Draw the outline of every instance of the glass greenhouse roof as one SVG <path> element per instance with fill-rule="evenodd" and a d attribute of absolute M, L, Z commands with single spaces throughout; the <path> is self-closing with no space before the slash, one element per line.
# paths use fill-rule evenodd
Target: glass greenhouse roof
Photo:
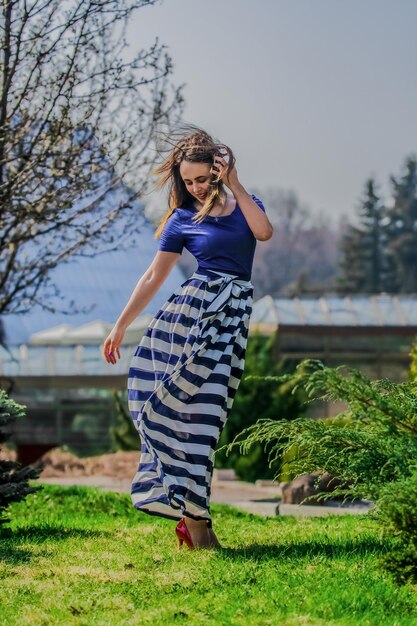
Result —
<path fill-rule="evenodd" d="M 265 296 L 254 303 L 251 323 L 259 323 L 283 325 L 320 326 L 329 326 L 376 327 L 381 326 L 400 327 L 417 326 L 417 295 L 389 295 L 381 294 L 370 296 L 351 296 L 295 297 L 291 298 L 283 297 L 273 298 L 269 296 Z"/>
<path fill-rule="evenodd" d="M 112 325 L 120 314 L 138 280 L 149 266 L 157 250 L 158 242 L 153 238 L 154 228 L 148 223 L 144 223 L 140 228 L 140 244 L 134 246 L 125 244 L 123 249 L 100 254 L 93 257 L 81 257 L 59 266 L 52 272 L 52 280 L 57 285 L 62 297 L 55 300 L 48 299 L 48 304 L 54 305 L 58 311 L 52 313 L 35 304 L 27 314 L 11 314 L 2 316 L 6 337 L 7 345 L 12 346 L 28 343 L 33 334 L 62 326 L 62 330 L 73 328 L 99 320 Z M 185 279 L 184 275 L 179 266 L 175 266 L 153 299 L 142 311 L 142 315 L 155 314 L 171 294 Z M 70 313 L 70 302 L 74 302 L 77 312 Z M 42 294 L 38 294 L 38 299 L 42 300 Z"/>

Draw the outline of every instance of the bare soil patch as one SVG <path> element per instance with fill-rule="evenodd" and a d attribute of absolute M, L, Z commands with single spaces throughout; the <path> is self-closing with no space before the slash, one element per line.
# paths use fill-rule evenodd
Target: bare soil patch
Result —
<path fill-rule="evenodd" d="M 58 448 L 54 448 L 42 456 L 34 465 L 38 467 L 42 466 L 44 468 L 40 478 L 59 477 L 107 476 L 115 478 L 132 478 L 138 463 L 140 455 L 139 451 L 119 451 L 98 456 L 88 457 L 78 457 L 72 453 Z M 5 447 L 0 448 L 0 459 L 11 460 L 16 460 L 16 453 L 12 450 Z"/>
<path fill-rule="evenodd" d="M 140 454 L 138 451 L 119 451 L 112 453 L 97 456 L 81 458 L 71 453 L 55 448 L 43 455 L 39 461 L 38 464 L 44 467 L 41 477 L 72 476 L 110 476 L 114 478 L 131 478 L 138 463 Z"/>

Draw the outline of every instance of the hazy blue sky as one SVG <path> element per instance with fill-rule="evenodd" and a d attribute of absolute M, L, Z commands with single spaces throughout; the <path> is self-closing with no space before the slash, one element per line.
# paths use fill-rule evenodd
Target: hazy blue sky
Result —
<path fill-rule="evenodd" d="M 167 45 L 175 66 L 173 82 L 187 84 L 184 92 L 187 102 L 185 120 L 205 128 L 235 151 L 239 177 L 246 188 L 276 186 L 286 189 L 292 188 L 315 211 L 322 210 L 328 214 L 352 216 L 367 177 L 375 174 L 385 197 L 389 194 L 388 175 L 400 173 L 405 157 L 417 151 L 417 0 L 166 0 L 154 6 L 140 9 L 129 27 L 129 40 L 134 48 L 147 47 L 156 35 Z"/>

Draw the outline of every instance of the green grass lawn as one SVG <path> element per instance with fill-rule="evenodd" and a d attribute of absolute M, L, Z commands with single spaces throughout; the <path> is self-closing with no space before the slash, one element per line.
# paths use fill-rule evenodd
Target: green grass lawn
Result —
<path fill-rule="evenodd" d="M 1 549 L 0 625 L 155 625 L 269 625 L 417 625 L 417 586 L 398 587 L 378 566 L 378 560 L 387 550 L 387 541 L 381 539 L 376 522 L 367 516 L 334 516 L 323 518 L 264 518 L 240 512 L 226 505 L 212 505 L 213 526 L 224 548 L 220 550 L 179 550 L 174 533 L 175 522 L 137 512 L 131 506 L 129 497 L 88 488 L 65 488 L 49 486 L 13 507 L 11 525 L 0 530 Z"/>

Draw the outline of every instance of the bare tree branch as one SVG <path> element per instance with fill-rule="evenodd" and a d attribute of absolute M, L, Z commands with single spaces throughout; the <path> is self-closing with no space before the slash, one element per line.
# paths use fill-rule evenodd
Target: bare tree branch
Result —
<path fill-rule="evenodd" d="M 138 215 L 136 201 L 147 191 L 156 153 L 153 144 L 156 130 L 162 125 L 169 126 L 178 122 L 183 110 L 182 86 L 176 87 L 170 83 L 173 67 L 172 60 L 157 38 L 150 48 L 137 51 L 131 60 L 127 59 L 126 28 L 133 13 L 142 7 L 154 5 L 156 0 L 5 0 L 2 4 L 0 81 L 0 314 L 27 311 L 33 302 L 43 301 L 49 307 L 45 294 L 56 295 L 56 288 L 51 281 L 51 272 L 58 264 L 66 262 L 75 256 L 91 256 L 103 250 L 114 250 L 140 229 L 143 216 Z"/>

